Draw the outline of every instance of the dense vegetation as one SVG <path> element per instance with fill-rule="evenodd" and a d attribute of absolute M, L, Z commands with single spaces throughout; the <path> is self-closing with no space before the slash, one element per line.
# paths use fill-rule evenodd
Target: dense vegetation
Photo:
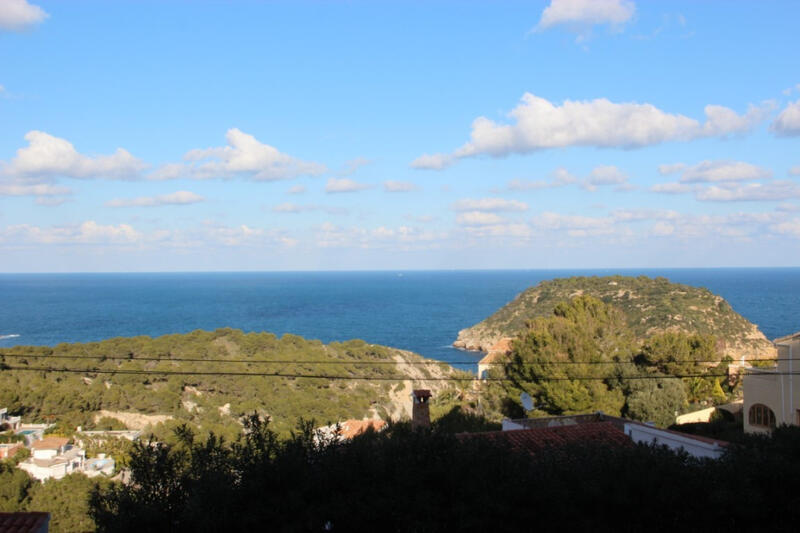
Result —
<path fill-rule="evenodd" d="M 385 419 L 410 405 L 405 387 L 415 383 L 442 393 L 442 398 L 457 398 L 453 385 L 439 381 L 425 382 L 425 378 L 447 376 L 471 377 L 442 363 L 418 364 L 426 361 L 414 354 L 357 340 L 327 345 L 288 334 L 280 338 L 268 333 L 246 333 L 231 329 L 157 337 L 117 338 L 97 343 L 61 344 L 55 347 L 19 347 L 0 350 L 0 406 L 8 407 L 11 413 L 24 416 L 25 421 L 56 421 L 56 433 L 71 434 L 79 424 L 83 429 L 124 427 L 109 414 L 101 421 L 99 411 L 144 413 L 172 417 L 145 430 L 161 438 L 170 438 L 173 428 L 185 422 L 233 440 L 242 430 L 240 419 L 245 413 L 256 412 L 272 420 L 272 428 L 285 436 L 300 416 L 325 423 L 377 415 Z M 303 378 L 213 374 L 217 372 L 300 374 L 324 377 Z M 43 367 L 86 369 L 77 373 L 31 371 Z M 323 376 L 366 377 L 374 380 L 328 379 Z M 160 371 L 185 373 L 177 375 L 152 374 Z M 112 373 L 121 371 L 148 372 L 144 374 Z M 30 357 L 10 357 L 3 354 L 26 354 Z"/>
<path fill-rule="evenodd" d="M 491 382 L 487 385 L 487 412 L 498 411 L 513 417 L 508 404 L 524 391 L 530 394 L 536 404 L 532 416 L 571 414 L 601 410 L 605 413 L 670 426 L 674 421 L 675 415 L 700 402 L 708 404 L 723 403 L 736 393 L 739 381 L 730 382 L 724 377 L 728 362 L 708 363 L 722 359 L 713 336 L 670 331 L 654 334 L 641 343 L 619 309 L 590 296 L 577 296 L 570 301 L 557 304 L 550 317 L 534 317 L 512 343 L 512 351 L 505 364 L 497 365 L 490 373 L 490 377 L 510 380 Z"/>
<path fill-rule="evenodd" d="M 382 434 L 368 433 L 346 443 L 316 441 L 307 423 L 288 439 L 281 440 L 256 418 L 250 419 L 246 435 L 229 445 L 213 437 L 201 441 L 183 427 L 175 446 L 139 444 L 132 459 L 134 484 L 95 489 L 90 510 L 101 531 L 228 531 L 251 530 L 303 531 L 528 531 L 536 526 L 559 530 L 794 530 L 800 514 L 800 428 L 779 428 L 772 437 L 749 437 L 740 445 L 732 445 L 721 461 L 699 460 L 661 448 L 642 446 L 618 447 L 578 446 L 540 451 L 532 456 L 475 438 L 464 441 L 445 431 L 411 431 L 406 424 L 397 424 Z"/>
<path fill-rule="evenodd" d="M 734 311 L 724 299 L 705 289 L 670 282 L 665 278 L 631 277 L 621 276 L 595 277 L 576 277 L 544 281 L 522 292 L 513 300 L 482 322 L 460 332 L 456 345 L 470 349 L 487 349 L 501 337 L 512 337 L 525 330 L 528 322 L 538 317 L 549 317 L 558 304 L 581 295 L 592 296 L 620 310 L 635 339 L 642 341 L 658 332 L 673 331 L 715 337 L 720 354 L 737 357 L 774 356 L 773 348 L 756 326 Z"/>

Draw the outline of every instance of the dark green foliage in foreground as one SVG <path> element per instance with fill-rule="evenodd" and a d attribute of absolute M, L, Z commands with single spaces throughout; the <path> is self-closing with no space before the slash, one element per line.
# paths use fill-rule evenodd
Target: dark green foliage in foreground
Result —
<path fill-rule="evenodd" d="M 248 436 L 230 445 L 213 438 L 199 440 L 183 429 L 175 446 L 139 444 L 132 460 L 134 484 L 95 490 L 92 499 L 92 513 L 101 531 L 238 531 L 242 530 L 321 531 L 328 522 L 338 531 L 529 531 L 538 526 L 552 530 L 711 530 L 794 529 L 800 516 L 800 428 L 778 428 L 773 438 L 750 437 L 718 461 L 698 460 L 663 449 L 644 446 L 621 448 L 582 446 L 545 450 L 532 456 L 472 439 L 464 441 L 444 431 L 412 432 L 407 425 L 395 425 L 382 434 L 367 433 L 348 443 L 314 442 L 310 424 L 302 424 L 290 439 L 282 441 L 255 417 L 248 422 Z"/>

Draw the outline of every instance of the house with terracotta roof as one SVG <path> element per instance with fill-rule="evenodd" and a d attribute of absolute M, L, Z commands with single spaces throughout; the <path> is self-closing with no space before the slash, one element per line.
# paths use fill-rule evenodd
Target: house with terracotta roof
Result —
<path fill-rule="evenodd" d="M 695 457 L 716 459 L 721 457 L 728 445 L 726 441 L 698 436 L 660 428 L 645 423 L 607 415 L 601 412 L 590 414 L 522 419 L 503 419 L 503 433 L 512 433 L 520 431 L 529 431 L 540 432 L 554 444 L 560 442 L 550 435 L 561 435 L 574 441 L 583 438 L 585 442 L 599 441 L 608 444 L 619 444 L 619 435 L 630 445 L 635 443 L 652 444 L 664 446 L 676 451 L 683 451 Z M 582 425 L 587 429 L 581 430 Z M 611 438 L 612 433 L 616 438 Z"/>
<path fill-rule="evenodd" d="M 481 379 L 485 379 L 488 375 L 489 368 L 505 361 L 507 356 L 511 353 L 513 338 L 502 338 L 491 347 L 487 353 L 478 363 L 478 377 Z"/>
<path fill-rule="evenodd" d="M 32 456 L 28 459 L 19 463 L 18 467 L 26 471 L 35 478 L 41 481 L 52 478 L 60 479 L 71 473 L 83 470 L 85 459 L 85 451 L 79 447 L 70 446 L 68 438 L 50 436 L 34 442 L 31 446 Z"/>
<path fill-rule="evenodd" d="M 800 332 L 773 340 L 778 354 L 776 367 L 770 369 L 753 367 L 748 370 L 743 379 L 743 389 L 744 403 L 743 407 L 744 431 L 748 433 L 768 433 L 778 425 L 800 425 Z M 798 393 L 793 392 L 797 384 Z"/>
<path fill-rule="evenodd" d="M 318 435 L 317 440 L 322 440 L 335 439 L 341 442 L 347 441 L 370 430 L 377 432 L 383 431 L 387 426 L 386 422 L 380 419 L 366 419 L 360 420 L 350 419 L 332 425 L 321 427 L 316 430 Z"/>
<path fill-rule="evenodd" d="M 7 459 L 12 457 L 24 448 L 24 444 L 21 442 L 14 443 L 0 443 L 0 460 Z"/>
<path fill-rule="evenodd" d="M 48 533 L 49 529 L 50 514 L 46 512 L 0 512 L 0 532 L 5 533 Z"/>

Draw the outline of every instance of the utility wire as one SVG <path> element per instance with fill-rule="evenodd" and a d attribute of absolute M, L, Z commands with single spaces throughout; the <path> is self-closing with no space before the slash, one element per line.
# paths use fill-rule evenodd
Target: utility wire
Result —
<path fill-rule="evenodd" d="M 407 380 L 430 381 L 474 381 L 477 377 L 431 377 L 415 378 L 408 376 L 354 376 L 319 374 L 305 374 L 274 372 L 197 371 L 113 369 L 103 369 L 56 367 L 17 367 L 4 365 L 0 367 L 0 371 L 5 370 L 53 373 L 115 374 L 168 376 L 172 375 L 189 376 L 197 375 L 250 377 L 272 377 L 288 379 L 308 378 L 313 379 L 343 380 L 384 381 L 403 381 Z M 727 374 L 709 373 L 697 373 L 693 374 L 668 375 L 610 376 L 579 376 L 571 377 L 533 376 L 534 379 L 541 381 L 592 381 L 654 379 L 709 377 L 727 377 Z M 519 381 L 511 378 L 489 377 L 482 381 Z M 800 375 L 800 371 L 793 372 L 771 372 L 766 375 Z M 742 375 L 760 374 L 747 372 Z"/>
<path fill-rule="evenodd" d="M 360 364 L 377 365 L 393 365 L 400 364 L 396 361 L 371 361 L 355 360 L 351 361 L 339 360 L 326 361 L 314 360 L 271 360 L 200 358 L 129 357 L 125 356 L 81 355 L 10 354 L 0 352 L 0 357 L 41 359 L 90 360 L 148 361 L 169 362 L 233 363 L 260 364 L 293 364 L 316 365 L 356 365 Z M 573 365 L 588 364 L 593 365 L 612 364 L 639 364 L 634 361 L 566 361 L 532 362 L 525 361 L 517 362 L 500 361 L 484 363 L 485 365 L 502 366 L 537 365 Z M 476 364 L 480 361 L 440 361 L 429 360 L 425 361 L 405 361 L 401 364 L 416 365 L 438 365 L 445 364 L 454 365 L 458 364 L 463 365 Z M 716 360 L 676 360 L 664 361 L 663 364 L 682 363 L 719 363 L 723 361 Z M 787 361 L 790 358 L 769 358 L 767 359 L 748 359 L 744 362 Z M 741 363 L 741 360 L 734 360 L 730 363 Z"/>

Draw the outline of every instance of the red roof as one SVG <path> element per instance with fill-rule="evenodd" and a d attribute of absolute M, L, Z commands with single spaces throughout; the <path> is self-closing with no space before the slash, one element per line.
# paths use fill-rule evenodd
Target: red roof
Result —
<path fill-rule="evenodd" d="M 31 446 L 35 449 L 58 449 L 64 446 L 69 442 L 70 438 L 60 437 L 54 437 L 50 436 L 34 442 Z"/>
<path fill-rule="evenodd" d="M 378 432 L 385 428 L 386 422 L 382 420 L 369 420 L 348 420 L 340 424 L 341 428 L 341 437 L 348 440 L 353 438 L 356 436 L 365 432 L 371 427 L 376 432 Z"/>
<path fill-rule="evenodd" d="M 616 446 L 632 446 L 632 440 L 610 422 L 597 422 L 572 425 L 515 430 L 478 433 L 465 433 L 457 435 L 460 439 L 479 438 L 499 443 L 505 443 L 516 451 L 526 451 L 533 453 L 549 447 L 557 447 L 566 445 L 583 443 L 602 444 Z"/>
<path fill-rule="evenodd" d="M 5 533 L 35 533 L 46 532 L 49 523 L 50 515 L 46 512 L 16 512 L 12 513 L 0 512 L 0 532 Z"/>

